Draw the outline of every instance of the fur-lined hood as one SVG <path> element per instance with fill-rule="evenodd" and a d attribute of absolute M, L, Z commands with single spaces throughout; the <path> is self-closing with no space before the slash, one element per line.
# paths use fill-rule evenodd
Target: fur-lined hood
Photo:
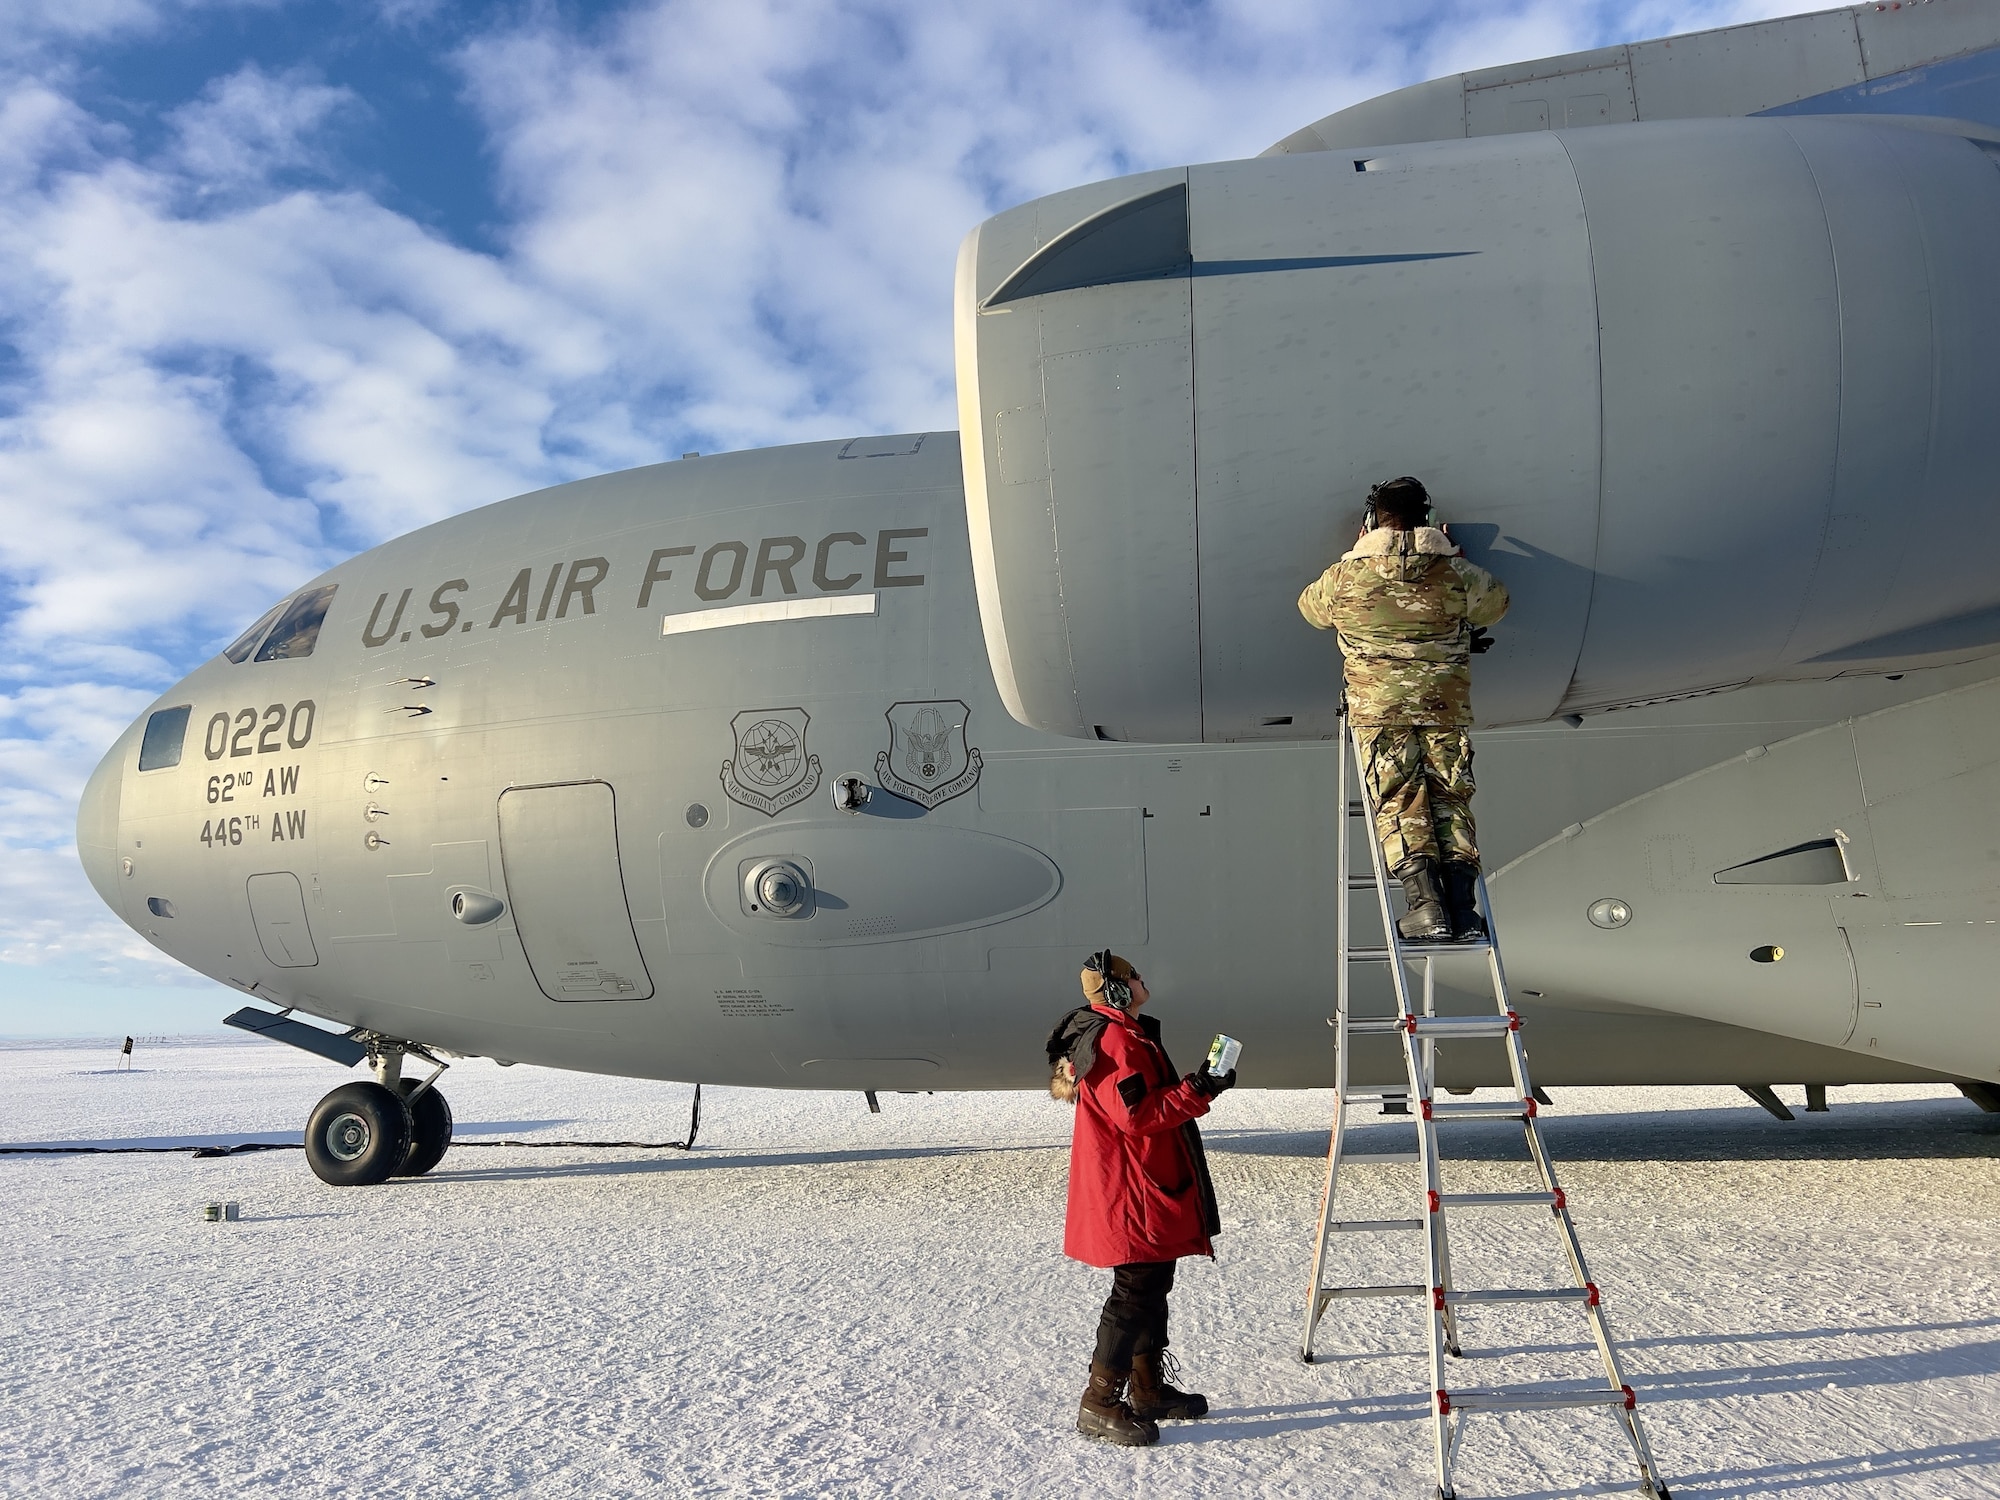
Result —
<path fill-rule="evenodd" d="M 1161 1031 L 1157 1018 L 1135 1015 L 1108 1006 L 1088 1005 L 1073 1010 L 1062 1018 L 1048 1039 L 1046 1049 L 1051 1068 L 1050 1094 L 1060 1102 L 1074 1104 L 1083 1078 L 1087 1076 L 1096 1062 L 1098 1041 L 1107 1027 L 1116 1023 L 1138 1031 L 1157 1044 Z"/>
<path fill-rule="evenodd" d="M 1367 532 L 1350 552 L 1343 556 L 1342 561 L 1405 554 L 1459 556 L 1459 550 L 1440 528 L 1425 526 L 1409 532 L 1383 526 Z"/>

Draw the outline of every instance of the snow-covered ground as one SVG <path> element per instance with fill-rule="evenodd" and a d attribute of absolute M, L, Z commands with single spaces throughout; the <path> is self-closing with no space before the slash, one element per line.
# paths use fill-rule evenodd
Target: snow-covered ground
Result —
<path fill-rule="evenodd" d="M 1088 1444 L 1070 1430 L 1107 1277 L 1059 1256 L 1069 1113 L 1042 1096 L 886 1096 L 873 1116 L 858 1097 L 710 1089 L 696 1152 L 456 1149 L 431 1177 L 357 1191 L 319 1185 L 295 1150 L 200 1161 L 182 1155 L 0 1156 L 0 1490 L 39 1496 L 1210 1495 L 1429 1496 L 1419 1314 L 1398 1302 L 1336 1307 L 1311 1368 L 1295 1354 L 1328 1096 L 1238 1092 L 1221 1099 L 1207 1130 L 1226 1225 L 1215 1262 L 1185 1261 L 1174 1301 L 1176 1352 L 1215 1412 L 1139 1452 Z M 1733 1091 L 1562 1091 L 1546 1125 L 1661 1462 L 1676 1497 L 2000 1495 L 2000 1318 L 1993 1258 L 2000 1204 L 2000 1120 L 1939 1089 L 1836 1089 L 1833 1112 L 1780 1125 Z M 232 1040 L 142 1045 L 129 1075 L 106 1044 L 0 1045 L 0 1142 L 198 1143 L 294 1139 L 313 1102 L 347 1074 L 271 1043 Z M 461 1140 L 680 1137 L 688 1089 L 464 1062 L 445 1077 Z M 1471 1419 L 1460 1493 L 1548 1500 L 1625 1488 L 1630 1470 L 1612 1417 L 1598 1412 Z M 1573 1308 L 1468 1318 L 1467 1386 L 1589 1372 L 1582 1320 Z M 1517 1129 L 1483 1122 L 1455 1128 L 1451 1186 L 1520 1184 Z M 1542 1220 L 1463 1217 L 1460 1284 L 1495 1275 L 1502 1245 L 1545 1246 Z M 1357 1277 L 1416 1280 L 1412 1246 L 1370 1247 Z M 1404 1215 L 1389 1168 L 1371 1168 L 1360 1216 Z M 241 1223 L 201 1223 L 200 1204 L 239 1199 Z M 1552 1250 L 1518 1258 L 1553 1274 Z"/>

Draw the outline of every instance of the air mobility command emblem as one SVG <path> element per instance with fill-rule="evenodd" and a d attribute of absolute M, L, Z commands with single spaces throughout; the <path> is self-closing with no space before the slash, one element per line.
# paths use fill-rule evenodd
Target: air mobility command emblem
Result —
<path fill-rule="evenodd" d="M 734 756 L 722 764 L 721 777 L 725 792 L 733 801 L 771 816 L 811 796 L 821 782 L 820 758 L 807 752 L 806 733 L 811 717 L 801 708 L 754 709 L 739 713 L 731 720 L 735 744 Z"/>
<path fill-rule="evenodd" d="M 889 750 L 877 754 L 876 776 L 881 787 L 930 810 L 963 794 L 977 784 L 983 767 L 980 749 L 967 746 L 966 733 L 970 709 L 960 700 L 897 702 L 887 712 L 890 736 Z"/>

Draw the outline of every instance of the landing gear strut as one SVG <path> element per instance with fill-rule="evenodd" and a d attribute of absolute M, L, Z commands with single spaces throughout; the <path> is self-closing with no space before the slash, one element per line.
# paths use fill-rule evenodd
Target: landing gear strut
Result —
<path fill-rule="evenodd" d="M 432 1170 L 443 1158 L 451 1142 L 453 1122 L 450 1106 L 433 1085 L 448 1065 L 418 1045 L 377 1036 L 366 1037 L 374 1081 L 347 1083 L 321 1099 L 308 1121 L 305 1139 L 306 1160 L 317 1177 L 333 1186 L 366 1186 L 380 1184 L 393 1176 L 419 1176 Z M 420 1083 L 400 1076 L 404 1055 L 414 1054 L 436 1064 L 436 1071 Z"/>

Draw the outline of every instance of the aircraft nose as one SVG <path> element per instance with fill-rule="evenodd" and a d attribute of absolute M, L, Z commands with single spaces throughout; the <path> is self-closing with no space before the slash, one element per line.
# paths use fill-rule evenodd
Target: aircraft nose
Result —
<path fill-rule="evenodd" d="M 98 894 L 114 912 L 122 912 L 117 845 L 122 785 L 122 762 L 129 735 L 121 737 L 91 774 L 80 800 L 77 819 L 77 848 L 84 870 Z"/>

